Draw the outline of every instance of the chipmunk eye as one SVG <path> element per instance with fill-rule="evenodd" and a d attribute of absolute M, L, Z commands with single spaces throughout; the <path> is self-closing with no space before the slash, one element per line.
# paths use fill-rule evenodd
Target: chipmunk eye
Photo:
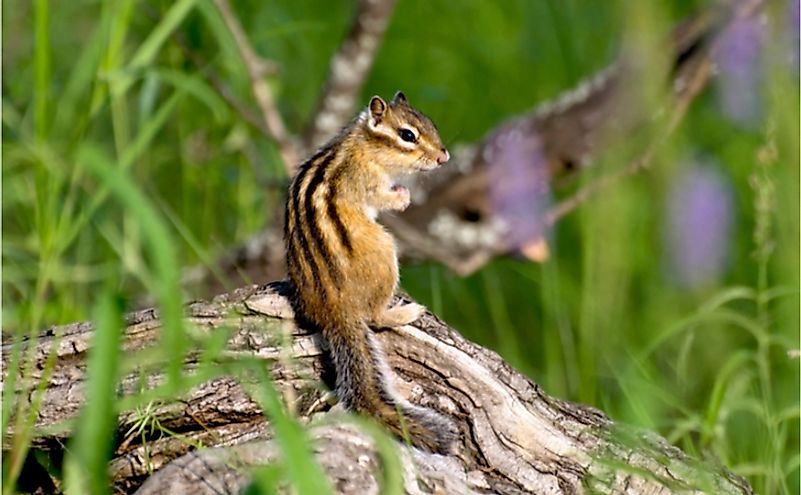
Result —
<path fill-rule="evenodd" d="M 398 132 L 402 140 L 408 142 L 413 143 L 417 141 L 417 139 L 414 133 L 410 130 L 406 128 L 401 128 Z"/>

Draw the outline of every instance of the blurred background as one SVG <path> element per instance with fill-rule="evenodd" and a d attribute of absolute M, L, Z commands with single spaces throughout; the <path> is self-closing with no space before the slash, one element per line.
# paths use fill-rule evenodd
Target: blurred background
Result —
<path fill-rule="evenodd" d="M 535 256 L 510 249 L 465 276 L 424 255 L 405 262 L 402 271 L 402 288 L 472 340 L 493 349 L 554 396 L 597 406 L 617 421 L 653 430 L 692 455 L 714 459 L 749 479 L 758 494 L 799 492 L 799 0 L 769 2 L 759 15 L 728 25 L 718 40 L 713 78 L 693 100 L 672 133 L 657 124 L 676 107 L 665 43 L 678 23 L 711 7 L 710 2 L 695 0 L 594 2 L 577 0 L 503 1 L 402 0 L 398 1 L 350 116 L 375 93 L 388 98 L 399 88 L 436 123 L 448 148 L 479 143 L 500 124 L 560 95 L 615 62 L 625 51 L 637 62 L 641 79 L 627 82 L 638 95 L 616 110 L 641 114 L 642 129 L 613 134 L 593 153 L 592 166 L 565 173 L 546 200 L 552 203 L 625 167 L 653 148 L 647 168 L 606 184 L 543 234 L 547 256 Z M 30 1 L 3 1 L 2 160 L 2 307 L 4 340 L 51 325 L 89 319 L 103 293 L 123 295 L 131 311 L 147 300 L 159 304 L 165 278 L 159 260 L 167 259 L 183 272 L 200 267 L 214 273 L 217 260 L 279 221 L 288 174 L 280 146 L 251 118 L 260 108 L 240 46 L 212 0 Z M 357 1 L 240 0 L 230 4 L 250 44 L 263 61 L 266 86 L 288 135 L 297 137 L 312 120 L 332 59 L 349 31 Z M 214 296 L 200 285 L 184 284 L 183 299 Z M 244 281 L 218 280 L 220 287 L 233 288 Z M 266 274 L 246 279 L 261 284 L 272 279 Z"/>

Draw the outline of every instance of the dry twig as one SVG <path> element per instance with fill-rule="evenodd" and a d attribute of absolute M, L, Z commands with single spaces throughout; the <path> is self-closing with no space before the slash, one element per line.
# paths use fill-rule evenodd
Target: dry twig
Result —
<path fill-rule="evenodd" d="M 296 148 L 286 129 L 282 118 L 275 105 L 272 95 L 265 78 L 272 71 L 271 64 L 258 56 L 250 44 L 244 31 L 238 19 L 233 12 L 227 0 L 213 0 L 234 39 L 238 50 L 247 70 L 253 96 L 260 110 L 264 128 L 277 144 L 287 170 L 291 173 L 297 163 L 298 155 Z"/>

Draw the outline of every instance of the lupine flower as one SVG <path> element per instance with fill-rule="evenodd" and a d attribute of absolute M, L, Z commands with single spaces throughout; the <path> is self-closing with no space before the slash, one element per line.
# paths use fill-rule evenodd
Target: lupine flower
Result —
<path fill-rule="evenodd" d="M 723 275 L 729 253 L 730 233 L 733 217 L 732 189 L 728 178 L 708 164 L 692 164 L 677 179 L 671 187 L 668 195 L 666 231 L 666 246 L 670 277 L 682 286 L 695 287 L 717 280 Z"/>
<path fill-rule="evenodd" d="M 526 133 L 516 125 L 512 124 L 501 129 L 490 138 L 484 150 L 484 159 L 488 165 L 489 196 L 493 212 L 502 224 L 507 248 L 512 250 L 520 248 L 533 240 L 541 239 L 544 235 L 544 214 L 550 204 L 551 197 L 550 176 L 539 138 Z"/>
<path fill-rule="evenodd" d="M 720 45 L 715 55 L 720 75 L 717 79 L 719 101 L 725 115 L 736 123 L 751 128 L 759 119 L 761 112 L 762 53 L 764 32 L 757 16 L 736 19 L 723 34 Z"/>

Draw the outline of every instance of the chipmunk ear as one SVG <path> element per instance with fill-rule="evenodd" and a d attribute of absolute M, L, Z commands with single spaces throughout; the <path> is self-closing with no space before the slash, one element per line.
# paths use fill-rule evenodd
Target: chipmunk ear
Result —
<path fill-rule="evenodd" d="M 401 103 L 407 103 L 407 100 L 405 94 L 401 91 L 397 91 L 394 96 L 392 100 L 393 105 L 394 104 Z"/>
<path fill-rule="evenodd" d="M 386 102 L 378 96 L 373 96 L 371 99 L 368 107 L 370 112 L 370 120 L 373 125 L 380 123 L 385 113 L 387 106 Z"/>

